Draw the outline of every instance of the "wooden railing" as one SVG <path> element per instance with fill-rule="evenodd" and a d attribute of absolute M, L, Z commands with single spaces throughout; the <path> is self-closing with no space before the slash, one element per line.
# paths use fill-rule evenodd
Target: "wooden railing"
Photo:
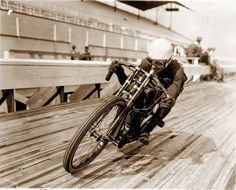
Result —
<path fill-rule="evenodd" d="M 0 59 L 0 89 L 16 89 L 23 88 L 42 87 L 55 86 L 64 85 L 62 86 L 71 85 L 91 84 L 98 83 L 102 83 L 106 82 L 104 78 L 107 71 L 107 68 L 110 62 L 98 61 L 90 61 L 68 60 L 58 60 L 24 59 Z M 184 68 L 187 75 L 200 75 L 209 73 L 209 67 L 207 66 L 196 65 L 184 64 Z M 230 65 L 226 65 L 221 68 L 227 72 L 236 72 L 236 66 Z"/>
<path fill-rule="evenodd" d="M 105 88 L 102 92 L 105 94 L 105 89 L 113 88 L 117 81 L 116 77 L 112 77 L 112 79 L 109 83 L 104 79 L 107 73 L 107 68 L 110 62 L 98 61 L 61 60 L 53 60 L 31 59 L 0 59 L 0 102 L 3 103 L 5 99 L 8 103 L 8 111 L 15 111 L 15 107 L 12 105 L 17 96 L 17 100 L 22 102 L 30 108 L 34 108 L 40 106 L 48 105 L 56 96 L 60 96 L 61 102 L 66 101 L 64 94 L 65 92 L 65 87 L 78 86 L 74 89 L 76 93 L 72 96 L 72 100 L 82 100 L 92 95 L 93 92 L 98 91 L 98 98 L 100 95 L 100 88 L 101 84 Z M 210 70 L 209 66 L 183 64 L 186 75 L 190 78 L 193 76 L 205 75 L 210 73 Z M 223 69 L 227 72 L 236 72 L 236 66 L 224 66 Z M 37 88 L 37 94 L 35 91 L 30 95 L 26 95 L 27 89 L 34 89 Z M 130 64 L 136 64 L 135 62 Z"/>
<path fill-rule="evenodd" d="M 30 59 L 0 59 L 0 78 L 1 76 L 0 85 L 0 89 L 13 89 L 26 88 L 41 87 L 74 85 L 88 84 L 101 83 L 106 82 L 104 78 L 105 74 L 107 71 L 107 67 L 109 63 L 103 62 L 68 60 L 52 60 Z"/>
<path fill-rule="evenodd" d="M 76 92 L 70 96 L 72 101 L 82 100 L 88 98 L 97 92 L 96 98 L 100 96 L 100 88 L 101 84 L 106 83 L 104 77 L 107 71 L 107 65 L 110 63 L 102 62 L 67 60 L 58 60 L 24 59 L 0 59 L 0 100 L 1 104 L 7 102 L 7 107 L 3 112 L 12 112 L 17 110 L 14 100 L 19 101 L 26 105 L 30 108 L 34 108 L 50 104 L 56 97 L 60 96 L 60 102 L 63 102 L 67 100 L 66 92 Z M 66 91 L 66 87 L 71 87 L 75 86 L 72 91 Z M 32 90 L 29 93 L 27 89 Z"/>

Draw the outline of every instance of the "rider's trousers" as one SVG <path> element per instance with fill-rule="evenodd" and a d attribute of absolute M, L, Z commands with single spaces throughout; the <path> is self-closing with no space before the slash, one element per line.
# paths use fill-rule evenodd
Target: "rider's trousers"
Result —
<path fill-rule="evenodd" d="M 166 105 L 160 104 L 160 106 L 158 110 L 154 113 L 152 117 L 147 123 L 142 132 L 151 132 L 160 121 L 165 118 L 167 114 L 168 114 L 175 103 L 174 99 L 170 104 Z M 140 126 L 143 119 L 142 114 L 143 113 L 134 110 L 128 114 L 125 122 L 128 127 L 129 127 L 130 131 L 135 131 L 136 128 Z M 140 96 L 139 102 L 138 100 L 135 104 L 136 109 L 137 108 L 142 108 L 145 104 L 149 103 L 148 104 L 152 103 L 153 98 L 152 95 L 148 97 L 143 95 L 144 96 Z M 151 99 L 151 103 L 150 101 Z"/>
<path fill-rule="evenodd" d="M 147 123 L 145 127 L 144 125 L 143 132 L 143 133 L 146 132 L 150 133 L 156 126 L 159 122 L 163 120 L 170 111 L 172 107 L 160 107 L 157 111 Z"/>

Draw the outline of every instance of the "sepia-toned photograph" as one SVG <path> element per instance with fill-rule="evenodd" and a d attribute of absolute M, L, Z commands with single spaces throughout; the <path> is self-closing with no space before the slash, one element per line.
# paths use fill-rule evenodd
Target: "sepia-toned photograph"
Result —
<path fill-rule="evenodd" d="M 30 188 L 43 189 L 137 189 L 236 190 L 236 24 L 236 0 L 161 0 L 155 1 L 139 0 L 135 1 L 123 0 L 0 0 L 0 189 Z"/>

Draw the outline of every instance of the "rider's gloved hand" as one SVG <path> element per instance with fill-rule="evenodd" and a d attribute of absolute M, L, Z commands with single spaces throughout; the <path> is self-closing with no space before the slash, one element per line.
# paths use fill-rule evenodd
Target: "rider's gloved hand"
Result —
<path fill-rule="evenodd" d="M 165 98 L 161 100 L 160 105 L 160 107 L 165 108 L 169 108 L 173 107 L 174 103 L 175 105 L 175 100 L 172 96 L 168 94 Z"/>
<path fill-rule="evenodd" d="M 124 70 L 119 63 L 119 61 L 117 60 L 115 60 L 109 65 L 108 69 L 109 71 L 117 74 L 118 72 L 119 74 L 119 72 Z"/>

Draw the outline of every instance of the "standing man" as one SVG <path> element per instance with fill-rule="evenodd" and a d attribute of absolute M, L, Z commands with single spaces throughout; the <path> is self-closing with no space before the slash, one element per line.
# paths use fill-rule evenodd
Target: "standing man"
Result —
<path fill-rule="evenodd" d="M 87 46 L 85 46 L 84 50 L 85 52 L 84 53 L 80 55 L 80 60 L 89 60 L 90 62 L 91 58 L 91 55 L 89 51 L 89 47 Z"/>
<path fill-rule="evenodd" d="M 189 57 L 199 57 L 199 59 L 202 55 L 202 50 L 201 43 L 202 39 L 201 37 L 197 37 L 196 42 L 190 44 L 187 49 L 186 52 L 186 56 Z M 192 64 L 192 60 L 188 60 L 189 63 Z"/>
<path fill-rule="evenodd" d="M 76 47 L 74 44 L 72 47 L 71 56 L 71 60 L 73 60 L 78 59 L 79 56 L 79 52 L 76 52 Z"/>

